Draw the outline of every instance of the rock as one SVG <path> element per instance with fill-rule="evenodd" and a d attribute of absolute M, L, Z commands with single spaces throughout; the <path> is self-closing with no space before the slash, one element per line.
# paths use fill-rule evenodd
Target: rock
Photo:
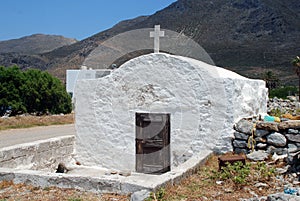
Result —
<path fill-rule="evenodd" d="M 286 168 L 276 168 L 276 173 L 281 174 L 283 174 L 287 172 L 288 168 L 284 167 Z M 283 181 L 282 182 L 285 180 L 282 178 Z"/>
<path fill-rule="evenodd" d="M 150 197 L 150 192 L 147 190 L 143 190 L 135 192 L 131 195 L 130 201 L 142 201 Z"/>
<path fill-rule="evenodd" d="M 298 130 L 294 129 L 288 129 L 288 134 L 298 134 L 300 132 Z"/>
<path fill-rule="evenodd" d="M 300 143 L 300 134 L 296 135 L 292 134 L 286 134 L 285 137 L 286 135 L 287 139 L 293 142 L 296 142 Z"/>
<path fill-rule="evenodd" d="M 259 143 L 255 146 L 259 149 L 265 149 L 267 146 L 267 144 L 263 143 Z"/>
<path fill-rule="evenodd" d="M 65 173 L 69 171 L 69 170 L 64 163 L 59 163 L 57 168 L 56 173 Z"/>
<path fill-rule="evenodd" d="M 279 123 L 273 122 L 259 122 L 256 124 L 256 128 L 259 129 L 261 129 L 270 131 L 274 131 L 278 132 L 279 131 L 278 127 Z"/>
<path fill-rule="evenodd" d="M 249 135 L 239 132 L 234 132 L 234 135 L 235 139 L 238 139 L 247 141 L 249 137 Z"/>
<path fill-rule="evenodd" d="M 287 96 L 287 97 L 289 100 L 294 102 L 298 100 L 297 99 L 295 96 Z"/>
<path fill-rule="evenodd" d="M 234 153 L 239 154 L 248 154 L 249 152 L 249 150 L 247 149 L 235 148 L 234 151 Z"/>
<path fill-rule="evenodd" d="M 269 146 L 267 149 L 266 153 L 271 154 L 277 153 L 276 152 L 276 147 L 272 146 Z"/>
<path fill-rule="evenodd" d="M 268 157 L 268 153 L 264 152 L 266 151 L 259 150 L 257 151 L 255 151 L 251 153 L 246 155 L 248 159 L 255 161 L 263 161 L 267 159 Z"/>
<path fill-rule="evenodd" d="M 297 145 L 290 143 L 288 145 L 288 151 L 289 153 L 293 153 L 299 151 L 300 150 Z"/>
<path fill-rule="evenodd" d="M 233 146 L 237 148 L 247 148 L 247 142 L 243 140 L 234 140 L 233 142 Z"/>
<path fill-rule="evenodd" d="M 300 197 L 295 195 L 291 195 L 282 193 L 277 193 L 279 194 L 273 194 L 268 196 L 267 201 L 300 201 Z"/>
<path fill-rule="evenodd" d="M 280 148 L 272 146 L 269 146 L 266 151 L 267 153 L 273 155 L 275 153 L 279 155 L 287 154 L 288 152 L 287 148 Z"/>
<path fill-rule="evenodd" d="M 288 155 L 287 154 L 277 155 L 277 153 L 274 153 L 272 157 L 272 160 L 275 161 L 282 160 L 288 157 Z"/>
<path fill-rule="evenodd" d="M 250 135 L 252 134 L 252 130 L 254 125 L 252 122 L 245 119 L 242 119 L 236 123 L 234 127 L 235 130 L 242 133 Z"/>
<path fill-rule="evenodd" d="M 282 147 L 286 145 L 287 141 L 287 140 L 284 135 L 283 135 L 279 133 L 275 132 L 276 133 L 273 133 L 267 136 L 267 143 L 271 144 L 272 145 Z"/>
<path fill-rule="evenodd" d="M 120 170 L 119 175 L 126 177 L 130 176 L 131 174 L 131 172 L 126 170 L 127 171 L 121 171 Z"/>
<path fill-rule="evenodd" d="M 292 120 L 290 121 L 280 122 L 278 126 L 278 128 L 283 130 L 286 129 L 296 129 L 300 128 L 300 120 Z"/>
<path fill-rule="evenodd" d="M 268 187 L 269 185 L 265 183 L 259 182 L 260 183 L 256 183 L 254 186 L 258 188 L 264 187 Z"/>
<path fill-rule="evenodd" d="M 264 137 L 266 135 L 270 134 L 270 131 L 261 129 L 257 129 L 255 133 L 255 136 L 260 137 Z"/>
<path fill-rule="evenodd" d="M 255 140 L 257 143 L 262 142 L 260 143 L 265 143 L 268 141 L 264 138 L 260 137 L 256 137 Z"/>

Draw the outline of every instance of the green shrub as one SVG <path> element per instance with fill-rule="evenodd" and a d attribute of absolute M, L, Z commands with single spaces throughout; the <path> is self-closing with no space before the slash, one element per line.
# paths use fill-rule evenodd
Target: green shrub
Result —
<path fill-rule="evenodd" d="M 294 95 L 298 93 L 298 88 L 294 86 L 283 86 L 279 88 L 271 89 L 269 92 L 269 96 L 270 98 L 274 98 L 274 97 L 286 99 L 286 97 L 290 95 Z"/>
<path fill-rule="evenodd" d="M 246 182 L 246 180 L 250 173 L 250 164 L 245 164 L 245 165 L 240 161 L 239 161 L 232 164 L 228 163 L 226 163 L 226 166 L 221 168 L 221 171 L 217 171 L 213 172 L 212 179 L 219 179 L 224 181 L 229 180 L 233 181 L 236 184 L 245 184 Z"/>
<path fill-rule="evenodd" d="M 49 113 L 53 114 L 66 113 L 70 113 L 72 108 L 70 95 L 66 91 L 64 86 L 59 79 L 56 78 L 49 74 L 49 73 L 34 69 L 30 69 L 26 71 L 21 71 L 17 66 L 9 67 L 0 67 L 0 117 L 8 110 L 10 110 L 12 115 L 24 113 L 35 113 L 42 114 Z"/>

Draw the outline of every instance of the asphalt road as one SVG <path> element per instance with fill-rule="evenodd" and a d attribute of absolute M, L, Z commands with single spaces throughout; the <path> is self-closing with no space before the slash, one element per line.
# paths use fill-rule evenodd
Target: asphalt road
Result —
<path fill-rule="evenodd" d="M 0 131 L 0 148 L 11 146 L 18 144 L 26 143 L 35 141 L 40 140 L 48 139 L 50 138 L 69 135 L 75 135 L 75 125 L 73 124 L 69 124 L 67 125 L 45 126 L 22 129 L 15 129 Z"/>

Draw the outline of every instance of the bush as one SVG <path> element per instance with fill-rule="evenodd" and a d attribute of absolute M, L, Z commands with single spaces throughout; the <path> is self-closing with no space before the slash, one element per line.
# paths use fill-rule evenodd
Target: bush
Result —
<path fill-rule="evenodd" d="M 292 95 L 296 95 L 298 92 L 298 88 L 294 86 L 284 86 L 282 87 L 270 90 L 269 95 L 270 98 L 274 98 L 275 97 L 280 98 L 284 98 L 284 100 L 287 96 Z"/>
<path fill-rule="evenodd" d="M 0 67 L 0 115 L 3 115 L 8 108 L 10 108 L 13 115 L 24 113 L 26 112 L 31 113 L 45 114 L 46 113 L 56 114 L 63 113 L 70 113 L 72 108 L 71 103 L 71 98 L 66 91 L 64 86 L 60 80 L 50 75 L 49 73 L 34 69 L 30 69 L 26 71 L 21 71 L 18 67 L 14 66 L 9 68 Z"/>

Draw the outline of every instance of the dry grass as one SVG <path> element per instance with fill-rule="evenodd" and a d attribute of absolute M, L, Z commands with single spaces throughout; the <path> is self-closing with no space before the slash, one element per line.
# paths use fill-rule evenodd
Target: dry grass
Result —
<path fill-rule="evenodd" d="M 63 189 L 55 187 L 43 188 L 36 187 L 28 185 L 20 184 L 14 184 L 11 182 L 4 181 L 0 183 L 0 201 L 30 201 L 28 200 L 35 201 L 114 201 L 128 201 L 127 196 L 119 196 L 108 194 L 102 195 L 95 193 L 81 191 L 73 189 Z"/>
<path fill-rule="evenodd" d="M 55 115 L 35 116 L 27 115 L 11 117 L 7 118 L 0 118 L 0 130 L 12 129 L 17 128 L 25 128 L 37 126 L 59 125 L 64 124 L 70 124 L 74 123 L 74 114 L 67 114 L 65 115 Z"/>
<path fill-rule="evenodd" d="M 251 163 L 251 171 L 249 176 L 244 184 L 240 184 L 234 183 L 231 179 L 227 180 L 223 180 L 222 184 L 216 184 L 222 180 L 215 177 L 219 167 L 218 164 L 218 156 L 215 155 L 210 158 L 202 168 L 195 174 L 184 180 L 179 184 L 175 186 L 169 186 L 164 189 L 161 189 L 160 195 L 155 196 L 160 198 L 157 200 L 171 201 L 178 200 L 182 201 L 209 200 L 216 200 L 229 201 L 238 200 L 241 198 L 252 198 L 255 194 L 259 196 L 264 196 L 275 193 L 279 191 L 283 191 L 283 185 L 278 184 L 278 182 L 276 186 L 275 174 L 269 177 L 258 174 L 262 170 L 257 170 L 258 168 L 257 163 Z M 271 168 L 280 167 L 284 164 L 278 163 L 267 167 Z M 265 187 L 257 187 L 254 185 L 258 183 L 264 183 L 268 185 Z M 154 198 L 149 200 L 155 200 Z M 246 163 L 250 163 L 249 161 Z"/>

